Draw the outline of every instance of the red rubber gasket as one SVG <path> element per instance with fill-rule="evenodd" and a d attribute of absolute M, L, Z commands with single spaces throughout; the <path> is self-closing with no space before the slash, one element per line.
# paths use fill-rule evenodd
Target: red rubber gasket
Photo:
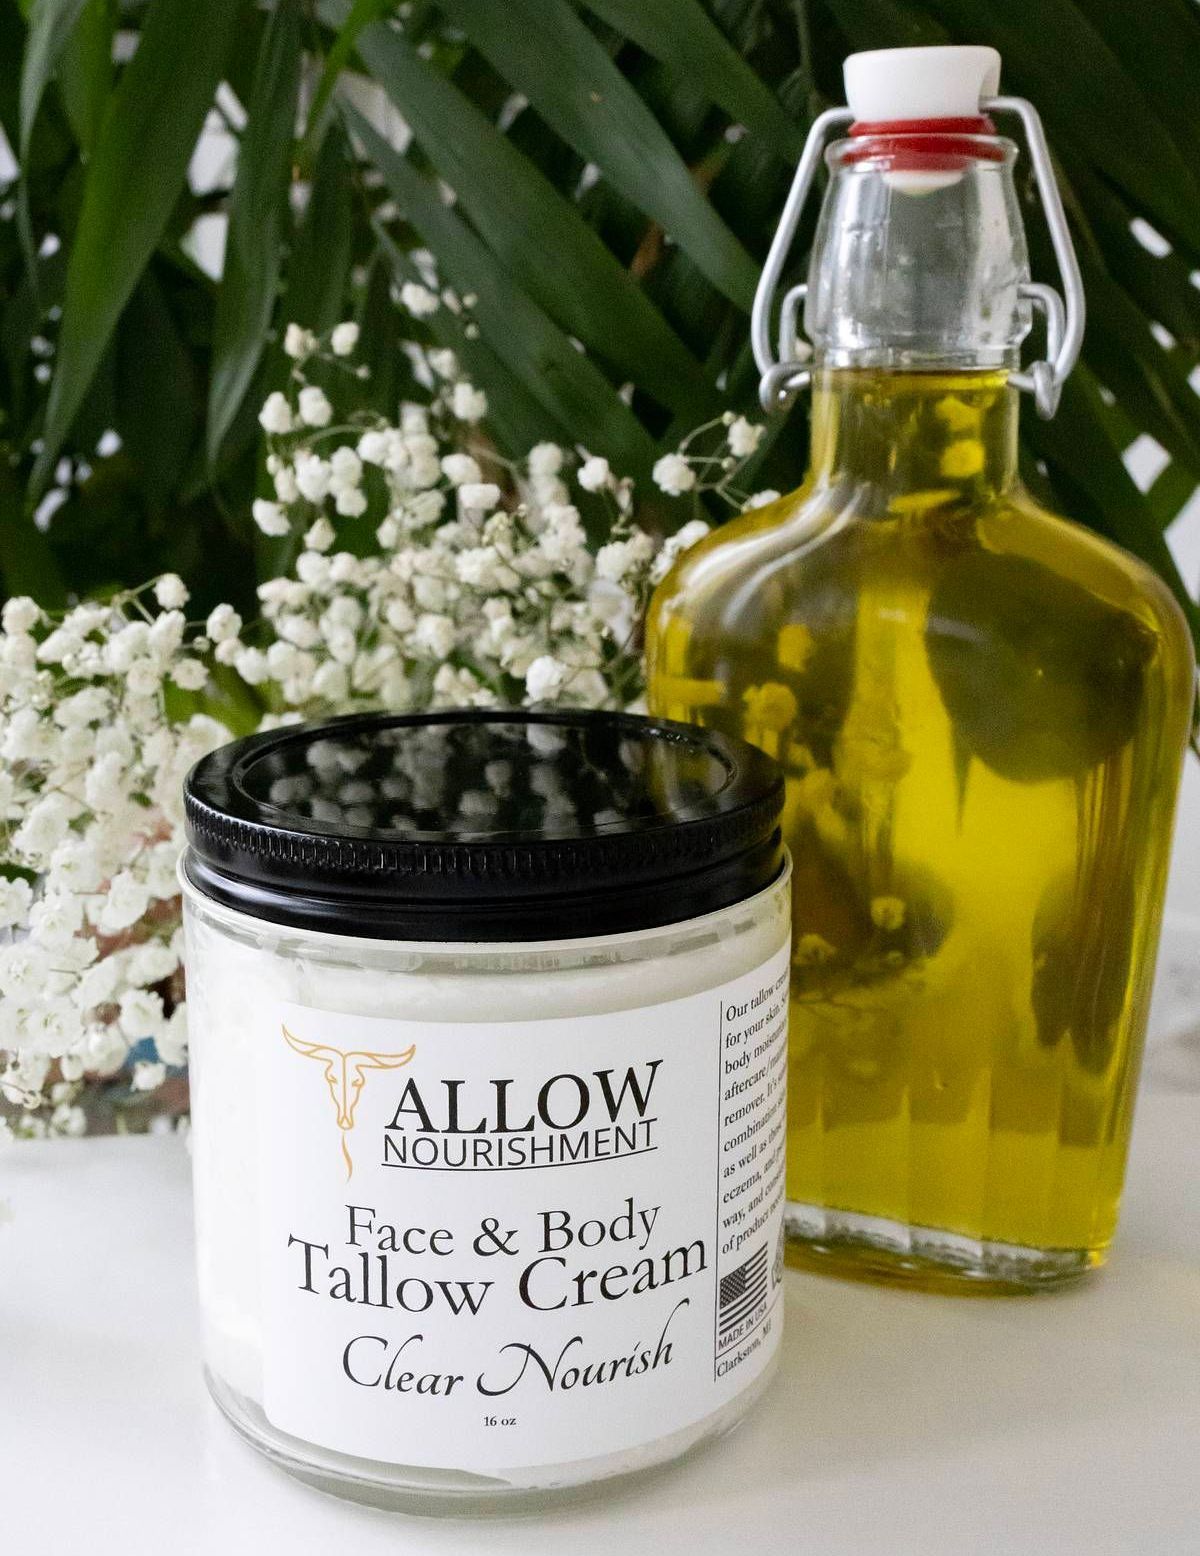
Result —
<path fill-rule="evenodd" d="M 972 117 L 936 118 L 870 122 L 856 121 L 849 130 L 851 140 L 860 144 L 848 146 L 842 153 L 842 160 L 851 163 L 867 160 L 884 159 L 896 170 L 959 171 L 973 161 L 1004 161 L 1005 147 L 995 139 L 996 132 L 992 121 L 985 116 Z"/>

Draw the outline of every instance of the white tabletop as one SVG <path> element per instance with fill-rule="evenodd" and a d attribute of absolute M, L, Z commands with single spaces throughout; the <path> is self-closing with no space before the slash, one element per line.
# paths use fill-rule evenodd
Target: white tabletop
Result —
<path fill-rule="evenodd" d="M 788 1273 L 784 1370 L 765 1400 L 735 1433 L 649 1485 L 536 1520 L 425 1521 L 378 1513 L 324 1497 L 281 1474 L 238 1439 L 206 1398 L 198 1369 L 187 1155 L 176 1138 L 105 1139 L 10 1147 L 0 1159 L 0 1195 L 9 1201 L 9 1223 L 0 1228 L 0 1550 L 22 1556 L 206 1556 L 415 1553 L 425 1556 L 599 1556 L 688 1553 L 939 1553 L 1167 1553 L 1200 1551 L 1200 1091 L 1190 1053 L 1152 1055 L 1150 1088 L 1140 1104 L 1124 1221 L 1111 1267 L 1086 1287 L 1039 1298 L 998 1300 L 927 1296 Z"/>

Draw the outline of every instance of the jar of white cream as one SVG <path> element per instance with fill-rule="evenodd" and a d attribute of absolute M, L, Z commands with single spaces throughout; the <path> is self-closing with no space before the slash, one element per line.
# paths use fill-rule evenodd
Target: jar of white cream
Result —
<path fill-rule="evenodd" d="M 184 859 L 197 1251 L 206 1373 L 215 1400 L 245 1438 L 292 1472 L 330 1492 L 418 1511 L 479 1511 L 660 1464 L 732 1425 L 766 1384 L 780 1345 L 789 906 L 788 864 L 780 842 L 781 776 L 764 754 L 708 730 L 607 713 L 488 712 L 348 718 L 254 735 L 203 758 L 186 781 L 188 848 Z"/>

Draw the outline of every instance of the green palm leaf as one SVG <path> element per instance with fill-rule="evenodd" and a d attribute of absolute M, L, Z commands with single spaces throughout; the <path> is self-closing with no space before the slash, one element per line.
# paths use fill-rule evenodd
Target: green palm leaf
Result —
<path fill-rule="evenodd" d="M 761 137 L 782 159 L 797 161 L 803 149 L 804 131 L 724 34 L 698 0 L 578 0 L 648 54 L 693 80 L 714 104 Z"/>
<path fill-rule="evenodd" d="M 713 395 L 700 366 L 571 203 L 562 199 L 552 186 L 467 99 L 395 31 L 375 25 L 358 41 L 361 56 L 410 124 L 433 166 L 455 193 L 477 229 L 522 292 L 624 378 L 634 378 L 662 404 L 698 418 L 712 411 Z"/>
<path fill-rule="evenodd" d="M 502 9 L 485 0 L 442 0 L 444 7 L 510 85 L 525 96 L 549 126 L 582 157 L 595 164 L 621 194 L 659 224 L 722 293 L 744 309 L 751 305 L 758 268 L 706 199 L 679 152 L 606 51 L 564 0 L 507 0 Z"/>
<path fill-rule="evenodd" d="M 283 0 L 271 17 L 263 35 L 249 99 L 247 126 L 240 145 L 237 177 L 231 197 L 222 284 L 217 301 L 207 432 L 209 459 L 214 461 L 253 377 L 272 318 L 286 228 L 287 195 L 301 66 L 299 6 L 292 0 Z"/>
<path fill-rule="evenodd" d="M 35 491 L 44 484 L 88 390 L 115 325 L 163 233 L 186 176 L 188 162 L 218 82 L 239 9 L 239 0 L 211 0 L 201 9 L 188 0 L 159 0 L 150 9 L 137 51 L 110 102 L 84 185 L 83 202 L 69 260 L 57 365 L 46 412 L 43 445 L 31 478 Z"/>
<path fill-rule="evenodd" d="M 623 467 L 644 471 L 653 446 L 631 411 L 609 389 L 598 370 L 530 299 L 513 285 L 493 255 L 442 200 L 436 187 L 393 149 L 361 115 L 347 109 L 352 125 L 416 230 L 439 257 L 448 281 L 463 293 L 476 295 L 476 314 L 484 331 L 494 339 L 506 338 L 505 363 L 544 410 L 548 425 L 567 437 L 574 431 L 588 446 L 622 463 Z"/>

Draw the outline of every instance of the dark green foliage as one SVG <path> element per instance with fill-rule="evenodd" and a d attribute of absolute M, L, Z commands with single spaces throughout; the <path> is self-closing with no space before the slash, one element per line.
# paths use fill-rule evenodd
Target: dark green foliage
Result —
<path fill-rule="evenodd" d="M 1090 296 L 1084 359 L 1054 425 L 1026 418 L 1024 466 L 1048 498 L 1137 552 L 1166 576 L 1197 622 L 1162 535 L 1200 480 L 1200 402 L 1190 384 L 1200 350 L 1200 127 L 1200 12 L 1187 0 L 1019 0 L 441 0 L 410 5 L 402 28 L 388 0 L 0 0 L 0 122 L 22 167 L 0 226 L 0 566 L 5 591 L 31 590 L 48 601 L 178 568 L 204 604 L 221 596 L 249 605 L 258 564 L 278 561 L 253 540 L 247 515 L 260 473 L 255 408 L 285 369 L 277 335 L 290 318 L 320 329 L 348 316 L 363 323 L 372 402 L 387 411 L 408 382 L 389 287 L 416 274 L 411 250 L 431 248 L 446 283 L 475 295 L 475 339 L 446 311 L 416 328 L 453 347 L 492 400 L 491 434 L 508 454 L 543 436 L 581 444 L 638 477 L 683 431 L 729 406 L 754 412 L 756 380 L 745 337 L 754 281 L 811 116 L 840 95 L 840 60 L 850 48 L 944 41 L 991 41 L 1005 54 L 1005 89 L 1036 100 L 1053 142 Z M 241 141 L 233 182 L 196 194 L 187 180 L 188 157 L 217 98 Z M 755 480 L 782 488 L 799 481 L 807 452 L 803 406 L 765 443 Z M 230 218 L 225 277 L 216 284 L 188 258 L 187 234 L 213 212 Z M 1154 436 L 1171 460 L 1147 495 L 1127 477 L 1120 454 L 1141 433 Z M 364 76 L 412 129 L 402 153 L 362 117 Z M 1046 234 L 1032 202 L 1028 208 L 1036 271 L 1052 279 Z M 1129 230 L 1139 216 L 1171 246 L 1158 256 Z M 32 516 L 49 485 L 66 494 L 46 526 Z M 97 458 L 96 441 L 109 428 L 121 435 L 120 452 Z"/>

